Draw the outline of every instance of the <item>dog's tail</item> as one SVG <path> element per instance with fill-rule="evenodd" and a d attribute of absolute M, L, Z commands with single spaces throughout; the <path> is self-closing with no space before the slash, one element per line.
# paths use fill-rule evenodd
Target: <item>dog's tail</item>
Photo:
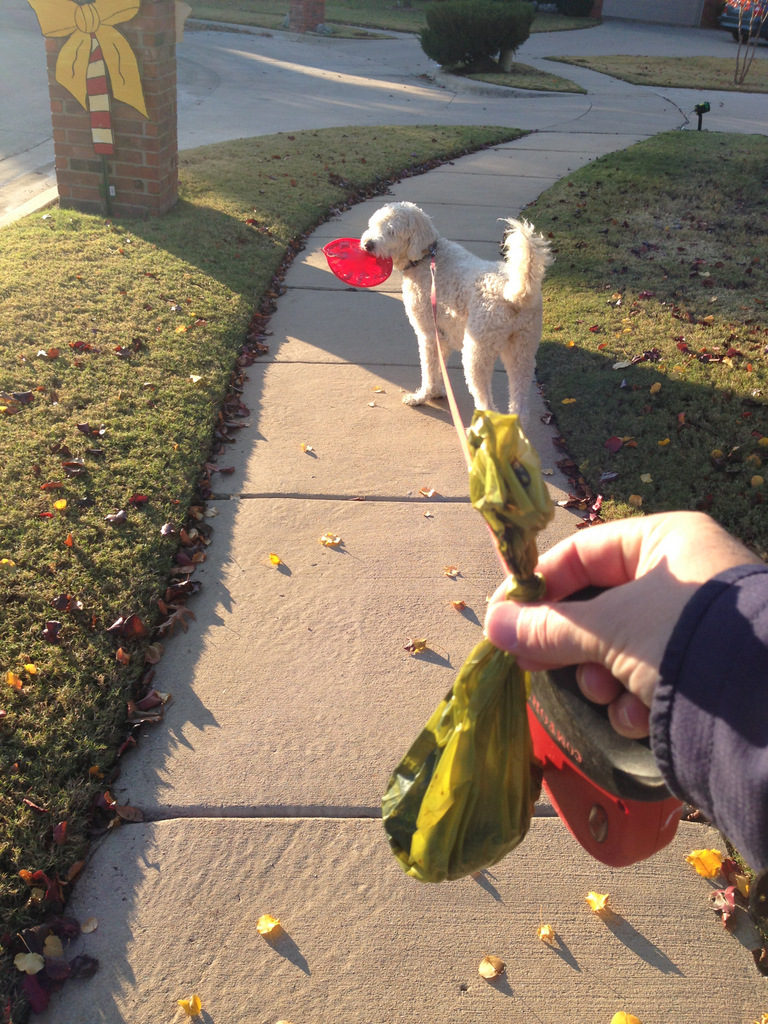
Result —
<path fill-rule="evenodd" d="M 538 292 L 546 269 L 553 261 L 549 242 L 526 220 L 510 219 L 506 219 L 507 228 L 503 244 L 507 281 L 503 289 L 503 298 L 510 303 L 519 303 Z"/>

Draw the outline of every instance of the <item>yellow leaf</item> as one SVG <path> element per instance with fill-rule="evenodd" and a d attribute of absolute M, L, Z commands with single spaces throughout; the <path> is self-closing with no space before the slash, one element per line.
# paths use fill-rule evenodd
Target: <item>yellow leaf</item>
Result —
<path fill-rule="evenodd" d="M 656 381 L 650 388 L 649 391 L 650 394 L 658 394 L 661 390 L 662 386 L 660 382 Z"/>
<path fill-rule="evenodd" d="M 642 483 L 651 483 L 653 479 L 651 473 L 643 473 L 640 478 Z"/>
<path fill-rule="evenodd" d="M 427 649 L 428 649 L 428 642 L 425 638 L 413 639 L 409 638 L 408 642 L 403 648 L 410 653 L 420 653 Z"/>
<path fill-rule="evenodd" d="M 758 445 L 761 447 L 768 447 L 768 436 L 762 436 L 758 441 Z"/>
<path fill-rule="evenodd" d="M 764 477 L 758 474 L 751 477 L 750 483 L 753 488 L 761 487 L 764 483 Z"/>
<path fill-rule="evenodd" d="M 320 537 L 320 543 L 329 547 L 336 547 L 342 544 L 342 538 L 328 531 Z"/>
<path fill-rule="evenodd" d="M 506 966 L 505 962 L 495 955 L 484 956 L 478 968 L 478 974 L 487 980 L 495 979 L 505 972 Z"/>
<path fill-rule="evenodd" d="M 10 670 L 8 670 L 6 676 L 7 684 L 16 691 L 21 691 L 23 683 L 19 676 Z"/>
<path fill-rule="evenodd" d="M 256 927 L 259 934 L 263 936 L 267 936 L 277 929 L 281 928 L 281 921 L 269 914 L 263 914 L 258 919 Z"/>
<path fill-rule="evenodd" d="M 619 1012 L 615 1013 L 611 1020 L 611 1024 L 642 1024 L 635 1015 L 620 1010 Z"/>
<path fill-rule="evenodd" d="M 18 970 L 30 975 L 34 975 L 40 972 L 45 965 L 44 959 L 40 954 L 34 953 L 18 953 L 14 959 L 14 964 Z"/>
<path fill-rule="evenodd" d="M 562 400 L 561 404 L 575 404 L 577 400 L 574 398 L 566 398 Z"/>
<path fill-rule="evenodd" d="M 187 1016 L 191 1018 L 199 1016 L 202 1009 L 202 1004 L 198 995 L 194 994 L 188 998 L 190 999 L 183 999 L 177 1000 L 178 1005 L 182 1008 Z"/>
<path fill-rule="evenodd" d="M 36 675 L 38 670 L 35 664 L 31 663 L 25 663 L 22 668 L 30 675 Z"/>
<path fill-rule="evenodd" d="M 64 511 L 67 507 L 67 499 L 59 499 L 54 502 L 54 508 L 58 511 Z"/>
<path fill-rule="evenodd" d="M 666 447 L 670 444 L 670 440 L 669 438 L 665 438 L 657 442 L 658 446 L 662 447 Z"/>
<path fill-rule="evenodd" d="M 599 913 L 607 908 L 607 902 L 609 898 L 609 894 L 602 894 L 594 892 L 589 892 L 585 898 L 591 908 L 595 913 Z"/>
<path fill-rule="evenodd" d="M 44 956 L 56 958 L 61 958 L 64 953 L 63 945 L 60 938 L 54 934 L 49 934 L 46 938 L 43 947 L 43 952 Z"/>
<path fill-rule="evenodd" d="M 282 560 L 278 554 L 270 552 L 269 559 L 272 565 L 277 566 L 283 564 Z"/>
<path fill-rule="evenodd" d="M 706 878 L 712 878 L 718 875 L 723 862 L 723 856 L 720 851 L 712 849 L 701 849 L 697 850 L 692 850 L 690 854 L 685 857 L 686 861 L 693 866 L 697 873 Z"/>
<path fill-rule="evenodd" d="M 556 936 L 555 932 L 551 925 L 547 924 L 541 924 L 537 931 L 537 937 L 543 942 L 551 944 L 554 943 Z"/>
<path fill-rule="evenodd" d="M 386 393 L 384 388 L 380 386 L 372 386 L 371 391 L 375 393 Z"/>
<path fill-rule="evenodd" d="M 635 494 L 631 494 L 627 499 L 629 505 L 635 508 L 640 508 L 643 503 L 643 499 L 641 495 Z"/>
<path fill-rule="evenodd" d="M 11 559 L 5 557 L 0 560 L 0 565 L 8 568 L 16 567 L 16 563 Z"/>
<path fill-rule="evenodd" d="M 303 452 L 311 454 L 315 454 L 315 450 L 312 445 L 306 443 L 302 443 L 301 448 Z"/>
<path fill-rule="evenodd" d="M 460 575 L 460 571 L 457 566 L 450 565 L 443 567 L 443 574 L 450 578 L 455 579 Z"/>
<path fill-rule="evenodd" d="M 98 765 L 94 765 L 89 768 L 88 773 L 90 777 L 99 780 L 104 778 L 104 773 L 100 769 Z"/>

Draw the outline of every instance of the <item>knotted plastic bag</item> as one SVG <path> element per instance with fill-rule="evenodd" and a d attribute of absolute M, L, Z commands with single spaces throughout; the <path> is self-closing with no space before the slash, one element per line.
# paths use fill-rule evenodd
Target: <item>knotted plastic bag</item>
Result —
<path fill-rule="evenodd" d="M 391 846 L 406 872 L 419 880 L 436 882 L 465 876 L 499 861 L 525 837 L 540 787 L 540 773 L 532 762 L 532 747 L 526 712 L 527 678 L 511 656 L 483 638 L 470 653 L 453 686 L 395 770 L 382 801 L 383 821 Z M 538 457 L 520 428 L 517 417 L 476 410 L 468 435 L 471 457 L 470 500 L 490 525 L 498 550 L 513 578 L 507 596 L 518 601 L 541 599 L 544 583 L 534 572 L 538 557 L 534 535 L 552 519 L 553 506 L 542 479 Z"/>

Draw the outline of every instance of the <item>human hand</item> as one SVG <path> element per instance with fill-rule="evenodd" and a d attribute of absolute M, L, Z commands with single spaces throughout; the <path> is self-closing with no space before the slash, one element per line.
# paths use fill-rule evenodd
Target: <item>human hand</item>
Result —
<path fill-rule="evenodd" d="M 532 671 L 577 664 L 577 680 L 584 697 L 608 707 L 609 719 L 616 732 L 633 739 L 648 735 L 649 712 L 666 646 L 685 605 L 703 583 L 728 568 L 761 561 L 705 514 L 693 512 L 675 512 L 612 522 L 574 534 L 542 555 L 538 568 L 546 580 L 546 601 L 536 604 L 518 604 L 505 599 L 506 584 L 502 584 L 491 599 L 486 618 L 486 632 L 493 645 L 514 653 L 521 668 Z M 563 600 L 591 585 L 605 591 L 588 601 Z"/>

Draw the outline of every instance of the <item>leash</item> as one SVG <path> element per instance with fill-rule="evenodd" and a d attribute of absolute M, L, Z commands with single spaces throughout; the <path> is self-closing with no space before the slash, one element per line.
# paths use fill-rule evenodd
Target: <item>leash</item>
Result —
<path fill-rule="evenodd" d="M 454 393 L 449 377 L 440 342 L 439 331 L 437 319 L 437 303 L 435 245 L 430 251 L 431 292 L 430 297 L 432 309 L 436 343 L 439 363 L 445 390 L 453 422 L 468 472 L 473 461 L 467 438 L 466 430 L 463 424 Z M 506 561 L 501 552 L 498 539 L 490 526 L 486 521 L 487 528 L 504 575 L 517 575 Z"/>
<path fill-rule="evenodd" d="M 431 274 L 431 302 L 435 332 L 435 338 L 441 372 L 448 402 L 454 426 L 458 436 L 459 442 L 468 470 L 472 467 L 472 459 L 466 434 L 466 430 L 462 422 L 458 407 L 449 377 L 440 341 L 437 319 L 436 264 L 434 246 L 431 252 L 430 270 Z"/>

